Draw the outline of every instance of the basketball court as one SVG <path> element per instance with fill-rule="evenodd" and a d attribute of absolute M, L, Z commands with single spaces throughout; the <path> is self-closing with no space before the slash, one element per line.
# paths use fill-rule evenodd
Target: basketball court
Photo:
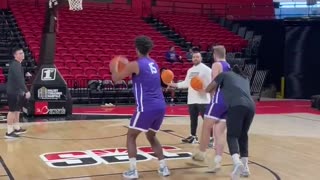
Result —
<path fill-rule="evenodd" d="M 113 107 L 109 108 L 97 106 L 71 106 L 66 83 L 60 74 L 55 71 L 54 60 L 55 34 L 59 27 L 59 17 L 57 11 L 48 9 L 46 15 L 46 20 L 40 56 L 42 73 L 38 73 L 31 89 L 33 96 L 27 107 L 27 114 L 34 114 L 39 115 L 50 114 L 49 108 L 56 110 L 51 114 L 59 114 L 58 110 L 71 111 L 72 107 L 72 114 L 66 118 L 59 117 L 33 118 L 22 117 L 20 122 L 29 130 L 20 139 L 8 140 L 3 137 L 6 131 L 5 120 L 0 122 L 0 151 L 0 180 L 83 180 L 122 179 L 122 174 L 128 167 L 128 157 L 126 151 L 126 136 L 130 117 L 135 110 L 134 106 Z M 242 179 L 261 180 L 299 180 L 304 179 L 308 180 L 319 179 L 320 159 L 319 155 L 320 139 L 320 111 L 310 109 L 310 101 L 265 101 L 257 103 L 257 113 L 250 131 L 250 149 L 249 156 L 252 176 Z M 213 162 L 214 149 L 208 149 L 207 163 L 193 162 L 190 155 L 197 149 L 198 144 L 181 144 L 181 139 L 189 135 L 189 126 L 190 122 L 186 105 L 181 106 L 168 106 L 165 119 L 160 131 L 158 137 L 163 146 L 165 157 L 173 175 L 164 178 L 157 175 L 158 163 L 145 137 L 142 133 L 137 140 L 138 150 L 137 160 L 140 179 L 156 180 L 161 179 L 182 179 L 186 180 L 229 179 L 229 174 L 232 170 L 232 162 L 226 146 L 223 161 L 223 169 L 217 173 L 206 173 L 208 162 Z M 62 91 L 62 102 L 38 94 Z M 70 9 L 75 11 L 82 10 L 82 5 L 79 4 Z M 198 137 L 201 133 L 202 121 L 201 119 L 198 128 Z M 2 109 L 1 113 L 6 114 L 8 109 Z M 45 105 L 40 102 L 49 98 Z M 55 6 L 54 1 L 50 0 L 51 6 Z M 41 86 L 48 86 L 51 91 Z M 40 105 L 42 110 L 38 111 Z"/>
<path fill-rule="evenodd" d="M 0 139 L 0 153 L 1 157 L 0 180 L 15 179 L 19 180 L 28 179 L 37 180 L 52 179 L 122 179 L 122 172 L 128 169 L 128 159 L 125 148 L 126 144 L 126 135 L 130 114 L 134 107 L 116 107 L 112 108 L 92 107 L 74 107 L 74 116 L 68 120 L 58 119 L 23 119 L 23 121 L 36 121 L 34 122 L 25 122 L 24 126 L 30 131 L 21 138 L 16 140 Z M 262 102 L 258 103 L 257 113 L 250 131 L 250 167 L 253 175 L 249 179 L 267 180 L 272 179 L 318 179 L 320 163 L 317 147 L 320 147 L 320 121 L 319 112 L 310 108 L 308 101 L 276 102 Z M 158 163 L 143 134 L 138 138 L 139 156 L 138 168 L 142 179 L 229 179 L 229 174 L 233 168 L 231 160 L 226 147 L 222 170 L 216 174 L 206 173 L 207 164 L 193 162 L 189 156 L 197 149 L 197 145 L 181 143 L 181 138 L 189 135 L 189 120 L 185 110 L 187 106 L 176 106 L 167 108 L 167 115 L 158 137 L 164 146 L 165 154 L 168 159 L 168 164 L 172 171 L 172 176 L 165 178 L 157 176 Z M 208 149 L 208 161 L 213 160 L 213 149 Z M 5 124 L 1 124 L 0 134 L 5 134 Z M 199 135 L 201 130 L 201 125 L 198 126 Z"/>

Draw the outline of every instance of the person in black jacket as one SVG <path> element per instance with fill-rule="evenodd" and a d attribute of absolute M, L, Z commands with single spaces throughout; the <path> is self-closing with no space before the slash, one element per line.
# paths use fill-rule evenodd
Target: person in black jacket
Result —
<path fill-rule="evenodd" d="M 10 63 L 9 68 L 7 83 L 7 94 L 9 110 L 7 117 L 7 131 L 5 137 L 8 138 L 15 138 L 19 137 L 19 134 L 25 133 L 26 129 L 21 128 L 19 122 L 20 110 L 21 112 L 22 105 L 24 98 L 25 98 L 29 99 L 31 95 L 26 86 L 25 81 L 24 72 L 21 63 L 24 59 L 24 53 L 22 49 L 20 48 L 14 48 L 13 51 L 14 60 Z"/>
<path fill-rule="evenodd" d="M 207 92 L 211 92 L 215 90 L 216 87 L 220 86 L 220 89 L 223 93 L 225 102 L 228 108 L 227 115 L 226 123 L 227 127 L 227 141 L 230 153 L 232 157 L 234 168 L 231 174 L 231 180 L 238 180 L 240 176 L 248 177 L 250 173 L 248 165 L 248 133 L 256 111 L 255 103 L 251 96 L 250 91 L 250 86 L 249 81 L 244 75 L 242 71 L 236 64 L 232 69 L 232 71 L 222 73 L 218 75 L 206 89 Z"/>

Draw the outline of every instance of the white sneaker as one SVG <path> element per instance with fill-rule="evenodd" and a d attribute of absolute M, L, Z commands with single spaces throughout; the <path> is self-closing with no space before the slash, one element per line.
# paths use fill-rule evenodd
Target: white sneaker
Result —
<path fill-rule="evenodd" d="M 244 177 L 249 177 L 250 176 L 250 172 L 248 164 L 248 157 L 244 157 L 246 158 L 241 158 L 241 162 L 243 163 L 244 167 L 243 171 L 241 172 L 241 176 Z"/>
<path fill-rule="evenodd" d="M 192 154 L 192 160 L 197 161 L 205 161 L 205 153 L 203 153 L 199 151 L 198 151 Z"/>
<path fill-rule="evenodd" d="M 165 177 L 170 175 L 170 171 L 168 167 L 166 165 L 164 168 L 160 168 L 158 171 L 158 172 L 161 176 Z"/>
<path fill-rule="evenodd" d="M 249 177 L 250 175 L 250 171 L 248 165 L 244 165 L 243 171 L 242 171 L 240 175 L 243 177 Z"/>
<path fill-rule="evenodd" d="M 235 163 L 233 170 L 231 174 L 231 180 L 238 180 L 240 179 L 240 175 L 242 171 L 243 173 L 244 165 L 240 162 L 236 164 Z"/>
<path fill-rule="evenodd" d="M 136 179 L 140 176 L 138 176 L 138 171 L 136 170 L 129 170 L 123 173 L 123 177 L 127 179 Z"/>
<path fill-rule="evenodd" d="M 214 163 L 209 163 L 208 170 L 205 172 L 210 173 L 217 173 L 220 169 L 221 171 L 221 163 L 220 163 L 212 162 Z"/>

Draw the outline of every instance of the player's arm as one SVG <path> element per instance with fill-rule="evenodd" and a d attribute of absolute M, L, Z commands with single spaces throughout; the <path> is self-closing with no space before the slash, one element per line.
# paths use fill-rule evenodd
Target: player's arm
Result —
<path fill-rule="evenodd" d="M 118 63 L 115 63 L 113 67 L 110 67 L 110 68 L 112 75 L 112 80 L 115 82 L 119 81 L 126 78 L 127 77 L 131 76 L 133 74 L 139 74 L 139 67 L 137 62 L 135 61 L 131 62 L 129 62 L 121 72 L 119 72 L 117 71 Z"/>
<path fill-rule="evenodd" d="M 211 78 L 210 83 L 212 79 L 213 81 L 222 71 L 222 67 L 221 63 L 216 62 L 212 64 L 211 73 Z M 214 89 L 210 91 L 210 94 L 214 95 L 215 91 L 214 90 L 216 89 Z"/>
<path fill-rule="evenodd" d="M 171 83 L 167 85 L 171 87 L 182 88 L 188 88 L 190 83 L 190 79 L 189 76 L 190 72 L 188 69 L 187 74 L 184 81 L 183 81 L 176 83 Z"/>
<path fill-rule="evenodd" d="M 206 92 L 211 93 L 218 87 L 218 85 L 222 83 L 224 75 L 223 73 L 220 73 L 207 87 L 205 90 Z"/>
<path fill-rule="evenodd" d="M 216 62 L 212 64 L 212 72 L 211 70 L 212 74 L 211 75 L 213 81 L 222 71 L 222 67 L 221 63 L 218 63 Z"/>

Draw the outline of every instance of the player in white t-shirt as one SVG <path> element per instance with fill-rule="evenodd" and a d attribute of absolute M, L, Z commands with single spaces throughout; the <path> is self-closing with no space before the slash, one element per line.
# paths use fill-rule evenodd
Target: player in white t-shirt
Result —
<path fill-rule="evenodd" d="M 188 88 L 188 97 L 187 104 L 188 104 L 191 123 L 190 125 L 191 127 L 191 135 L 186 138 L 182 139 L 182 142 L 187 143 L 199 143 L 198 138 L 196 133 L 198 125 L 198 119 L 199 113 L 204 119 L 204 115 L 206 108 L 206 107 L 210 102 L 210 94 L 208 93 L 203 92 L 199 92 L 193 89 L 190 84 L 191 79 L 195 76 L 198 76 L 203 80 L 205 88 L 212 80 L 211 79 L 211 69 L 206 65 L 202 63 L 202 57 L 200 53 L 198 52 L 194 52 L 193 54 L 192 61 L 194 65 L 189 69 L 188 68 L 187 74 L 184 81 L 182 81 L 178 83 L 173 83 L 169 84 L 169 86 L 179 88 Z"/>

